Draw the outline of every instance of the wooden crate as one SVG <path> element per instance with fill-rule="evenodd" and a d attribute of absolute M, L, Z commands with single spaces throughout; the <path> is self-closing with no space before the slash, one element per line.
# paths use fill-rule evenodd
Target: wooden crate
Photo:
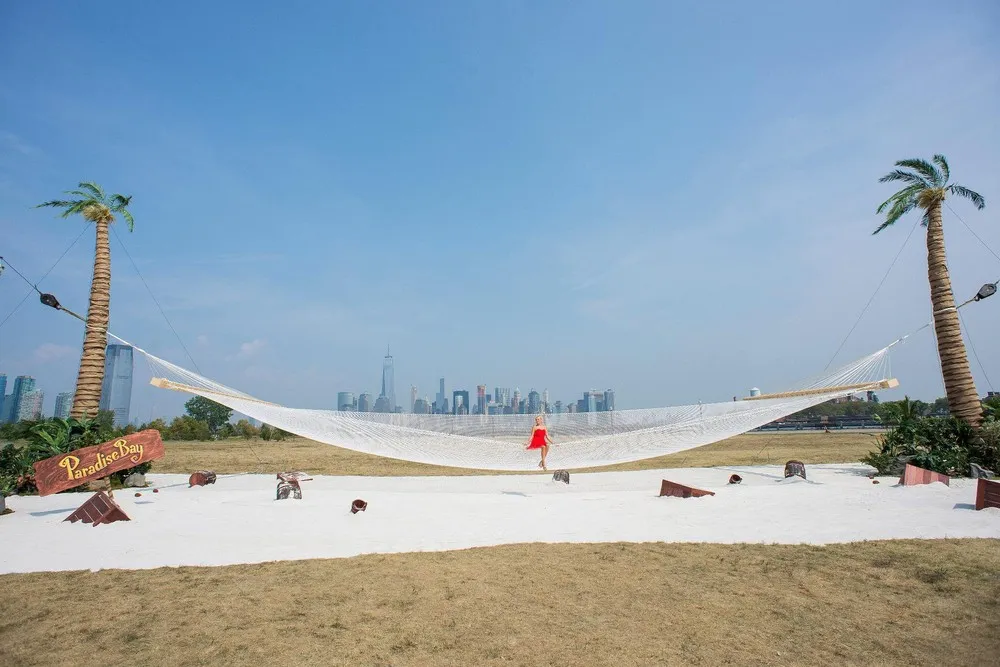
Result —
<path fill-rule="evenodd" d="M 1000 508 L 1000 480 L 988 480 L 982 478 L 978 480 L 975 510 L 981 510 L 989 507 Z"/>
<path fill-rule="evenodd" d="M 130 519 L 111 497 L 103 491 L 99 491 L 89 499 L 63 521 L 90 523 L 94 526 L 104 523 L 110 523 L 121 520 L 129 521 Z"/>
<path fill-rule="evenodd" d="M 935 482 L 941 482 L 950 487 L 950 480 L 948 476 L 918 467 L 911 464 L 906 464 L 903 475 L 901 477 L 899 483 L 905 486 L 928 484 Z"/>
<path fill-rule="evenodd" d="M 684 498 L 708 496 L 715 496 L 714 492 L 695 488 L 666 480 L 662 480 L 659 497 L 670 496 Z"/>

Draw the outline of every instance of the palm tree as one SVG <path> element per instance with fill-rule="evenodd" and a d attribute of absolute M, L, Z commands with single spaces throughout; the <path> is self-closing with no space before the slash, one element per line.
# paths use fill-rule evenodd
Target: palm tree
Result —
<path fill-rule="evenodd" d="M 35 207 L 53 207 L 63 209 L 61 217 L 79 214 L 96 226 L 96 245 L 85 336 L 72 408 L 71 417 L 78 419 L 96 417 L 99 407 L 104 370 L 109 319 L 111 270 L 109 239 L 109 226 L 115 219 L 115 215 L 120 215 L 126 221 L 130 233 L 134 227 L 134 220 L 127 208 L 132 197 L 118 194 L 107 196 L 100 186 L 92 182 L 81 182 L 78 190 L 66 192 L 77 199 L 48 201 Z"/>
<path fill-rule="evenodd" d="M 927 229 L 926 235 L 929 279 L 934 323 L 938 350 L 949 408 L 953 415 L 977 429 L 982 421 L 982 407 L 973 379 L 963 339 L 947 266 L 942 221 L 941 206 L 947 195 L 953 195 L 969 199 L 980 211 L 986 204 L 981 195 L 960 185 L 949 184 L 950 172 L 948 164 L 943 154 L 932 157 L 933 164 L 921 159 L 909 159 L 896 162 L 897 169 L 880 178 L 879 182 L 899 181 L 907 185 L 880 205 L 877 210 L 878 214 L 886 213 L 886 220 L 872 233 L 877 234 L 916 207 L 924 211 L 922 223 Z"/>

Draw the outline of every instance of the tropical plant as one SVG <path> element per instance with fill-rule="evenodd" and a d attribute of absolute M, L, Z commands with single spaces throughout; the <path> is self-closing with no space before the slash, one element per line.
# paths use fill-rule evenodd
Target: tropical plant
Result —
<path fill-rule="evenodd" d="M 934 325 L 944 384 L 951 414 L 976 428 L 982 420 L 982 408 L 975 386 L 963 340 L 946 260 L 941 207 L 947 195 L 968 198 L 979 209 L 983 209 L 986 203 L 981 195 L 961 185 L 950 183 L 950 170 L 945 157 L 939 154 L 932 158 L 932 164 L 922 159 L 909 159 L 896 162 L 896 169 L 881 178 L 879 182 L 900 182 L 906 185 L 879 206 L 876 213 L 886 215 L 885 221 L 872 233 L 877 234 L 915 208 L 924 210 L 922 224 L 927 228 L 926 237 L 929 279 Z"/>
<path fill-rule="evenodd" d="M 970 471 L 970 462 L 996 471 L 1000 465 L 999 430 L 995 428 L 993 423 L 987 423 L 978 431 L 962 420 L 950 417 L 912 417 L 903 421 L 878 438 L 878 451 L 869 453 L 860 461 L 876 468 L 882 474 L 900 474 L 904 463 L 909 462 L 919 467 L 954 476 L 967 476 Z"/>
<path fill-rule="evenodd" d="M 80 182 L 78 190 L 68 191 L 75 199 L 49 201 L 35 207 L 50 207 L 63 209 L 61 217 L 65 218 L 77 214 L 94 223 L 96 230 L 96 244 L 84 343 L 78 373 L 71 416 L 78 419 L 95 417 L 98 413 L 104 369 L 110 306 L 111 269 L 109 235 L 109 225 L 114 222 L 116 215 L 120 215 L 126 222 L 130 233 L 134 227 L 134 220 L 128 208 L 132 197 L 119 194 L 106 195 L 102 187 L 92 182 Z"/>

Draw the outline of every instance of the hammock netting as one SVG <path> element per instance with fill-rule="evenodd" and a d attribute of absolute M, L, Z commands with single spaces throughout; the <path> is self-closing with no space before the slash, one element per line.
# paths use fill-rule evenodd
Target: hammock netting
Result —
<path fill-rule="evenodd" d="M 355 412 L 292 408 L 260 400 L 159 358 L 133 345 L 149 361 L 155 386 L 202 396 L 264 423 L 319 442 L 369 454 L 427 464 L 484 470 L 521 471 L 535 469 L 539 452 L 525 450 L 536 415 L 456 415 Z M 897 386 L 889 377 L 889 347 L 805 382 L 785 392 L 741 400 L 647 409 L 547 414 L 543 417 L 553 443 L 546 460 L 550 468 L 579 469 L 629 462 L 684 451 L 741 434 L 815 405 L 855 393 Z"/>

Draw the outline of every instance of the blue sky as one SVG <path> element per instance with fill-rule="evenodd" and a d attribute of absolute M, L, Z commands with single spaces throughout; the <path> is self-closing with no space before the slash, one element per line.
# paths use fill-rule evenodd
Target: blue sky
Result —
<path fill-rule="evenodd" d="M 615 387 L 620 408 L 729 399 L 753 386 L 775 391 L 824 369 L 902 244 L 913 218 L 873 238 L 875 207 L 893 191 L 876 181 L 899 158 L 945 153 L 955 179 L 987 197 L 986 211 L 953 201 L 954 210 L 995 250 L 1000 253 L 1000 47 L 994 39 L 1000 8 L 993 2 L 910 2 L 903 3 L 473 2 L 5 3 L 0 12 L 0 253 L 33 278 L 39 277 L 80 232 L 81 222 L 31 208 L 86 179 L 134 196 L 135 233 L 118 232 L 195 361 L 206 375 L 263 398 L 303 407 L 333 407 L 337 390 L 377 392 L 384 346 L 392 345 L 400 403 L 412 383 L 432 398 L 441 375 L 451 389 L 489 386 L 549 389 L 553 399 L 574 400 L 585 389 Z M 0 372 L 37 376 L 50 411 L 56 392 L 72 390 L 82 331 L 74 322 L 30 299 L 0 331 Z M 916 233 L 837 361 L 868 354 L 930 319 L 923 236 Z M 113 236 L 112 331 L 169 360 L 191 364 Z M 960 300 L 1000 276 L 1000 264 L 948 210 L 944 213 L 953 283 Z M 930 400 L 943 392 L 933 339 L 927 331 L 892 355 L 904 393 Z M 85 311 L 94 244 L 88 234 L 42 284 L 70 307 Z M 1000 385 L 1000 353 L 991 338 L 1000 327 L 1000 303 L 989 300 L 962 311 L 987 374 Z M 139 362 L 133 416 L 178 412 L 183 398 L 143 385 L 148 376 Z M 21 300 L 26 286 L 8 270 L 0 279 L 0 318 Z M 977 386 L 984 394 L 989 384 L 973 358 Z"/>

